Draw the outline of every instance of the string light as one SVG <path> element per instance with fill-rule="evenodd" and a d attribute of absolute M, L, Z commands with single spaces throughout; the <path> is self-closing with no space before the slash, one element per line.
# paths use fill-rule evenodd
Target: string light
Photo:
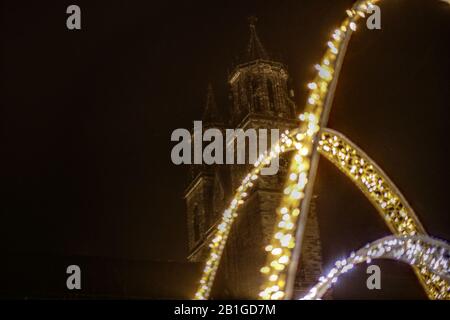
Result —
<path fill-rule="evenodd" d="M 327 291 L 337 280 L 339 276 L 353 269 L 355 265 L 365 262 L 369 263 L 374 259 L 390 259 L 404 262 L 418 269 L 426 268 L 431 275 L 433 281 L 443 283 L 440 287 L 442 291 L 436 292 L 436 299 L 448 299 L 450 287 L 447 282 L 450 277 L 450 247 L 447 243 L 425 236 L 388 236 L 367 245 L 343 260 L 338 260 L 328 274 L 319 278 L 319 281 L 301 300 L 308 300 L 321 299 Z"/>
<path fill-rule="evenodd" d="M 374 205 L 380 213 L 394 234 L 403 235 L 413 235 L 419 233 L 425 234 L 425 230 L 420 223 L 413 210 L 406 201 L 400 192 L 379 167 L 359 148 L 343 135 L 331 129 L 326 128 L 321 131 L 321 136 L 318 145 L 318 151 L 326 158 L 334 164 L 354 182 Z"/>
<path fill-rule="evenodd" d="M 243 204 L 245 199 L 248 195 L 249 190 L 253 187 L 255 182 L 259 177 L 261 169 L 269 164 L 273 158 L 277 157 L 282 153 L 286 152 L 292 149 L 292 141 L 289 136 L 290 132 L 287 131 L 281 135 L 279 143 L 274 146 L 270 151 L 260 155 L 254 164 L 254 168 L 246 175 L 241 184 L 237 189 L 235 194 L 228 208 L 223 212 L 221 221 L 218 223 L 217 228 L 209 245 L 210 251 L 209 255 L 206 261 L 202 276 L 199 283 L 199 286 L 195 294 L 195 299 L 206 299 L 209 297 L 218 267 L 233 223 L 238 214 L 238 208 Z"/>

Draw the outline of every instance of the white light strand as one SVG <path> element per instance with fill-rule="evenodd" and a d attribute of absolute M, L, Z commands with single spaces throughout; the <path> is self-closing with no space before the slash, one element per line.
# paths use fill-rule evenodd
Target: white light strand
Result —
<path fill-rule="evenodd" d="M 348 258 L 336 261 L 335 266 L 329 271 L 327 275 L 320 277 L 318 283 L 300 300 L 312 300 L 321 299 L 330 287 L 337 282 L 339 276 L 353 269 L 355 265 L 365 262 L 370 263 L 372 259 L 389 259 L 404 262 L 419 269 L 424 268 L 431 272 L 436 281 L 441 281 L 448 285 L 442 287 L 443 289 L 438 298 L 444 298 L 448 292 L 450 277 L 450 247 L 446 242 L 438 240 L 425 236 L 416 235 L 414 236 L 389 236 L 378 240 L 367 245 L 356 252 L 351 253 Z"/>

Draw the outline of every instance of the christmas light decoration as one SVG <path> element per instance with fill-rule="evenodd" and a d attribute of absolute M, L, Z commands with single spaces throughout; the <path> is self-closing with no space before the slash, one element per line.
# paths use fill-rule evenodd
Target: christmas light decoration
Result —
<path fill-rule="evenodd" d="M 434 248 L 425 246 L 419 235 L 426 236 L 426 232 L 412 209 L 395 186 L 378 166 L 363 152 L 342 135 L 330 129 L 325 129 L 339 73 L 351 33 L 357 29 L 357 23 L 378 0 L 365 0 L 356 2 L 352 8 L 346 11 L 348 17 L 342 23 L 339 28 L 335 29 L 327 43 L 327 49 L 320 63 L 315 66 L 317 74 L 314 80 L 307 85 L 310 90 L 303 113 L 299 117 L 301 123 L 299 128 L 282 136 L 280 143 L 271 152 L 259 157 L 254 169 L 244 178 L 229 206 L 224 212 L 210 245 L 211 251 L 205 266 L 198 290 L 195 295 L 195 299 L 208 299 L 217 269 L 233 222 L 237 215 L 237 210 L 244 201 L 248 191 L 253 185 L 262 167 L 270 163 L 273 157 L 289 150 L 296 150 L 291 162 L 280 206 L 276 211 L 277 216 L 274 233 L 270 244 L 265 247 L 267 254 L 267 262 L 260 270 L 265 280 L 259 295 L 261 299 L 281 299 L 290 297 L 293 283 L 297 270 L 302 238 L 318 160 L 318 151 L 339 168 L 359 187 L 380 213 L 391 230 L 396 235 L 409 238 L 386 239 L 386 243 L 408 246 L 413 243 L 408 249 L 421 259 L 421 264 L 415 264 L 413 260 L 406 260 L 412 265 L 416 266 L 415 270 L 430 299 L 448 299 L 450 294 L 448 279 L 437 275 L 436 260 L 425 259 L 420 250 L 428 252 Z M 358 255 L 367 258 L 377 252 L 368 250 L 366 255 Z M 341 270 L 348 271 L 348 267 L 334 271 L 330 281 L 334 279 L 335 273 Z M 316 298 L 319 288 L 308 297 Z M 320 283 L 321 288 L 327 288 L 328 282 Z M 354 264 L 360 260 L 349 260 Z M 440 259 L 438 265 L 444 260 Z M 350 258 L 355 259 L 356 255 Z"/>
<path fill-rule="evenodd" d="M 376 163 L 359 148 L 343 135 L 331 129 L 326 128 L 321 130 L 318 145 L 318 151 L 335 165 L 350 178 L 359 187 L 380 213 L 393 233 L 405 236 L 426 233 L 416 215 L 399 190 L 382 170 L 378 167 Z M 257 179 L 257 175 L 264 164 L 268 165 L 275 154 L 280 154 L 294 149 L 301 150 L 303 146 L 300 142 L 304 137 L 297 129 L 282 135 L 280 145 L 275 146 L 272 151 L 260 156 L 252 172 L 243 180 L 243 184 L 239 188 L 228 210 L 225 210 L 222 223 L 217 226 L 218 231 L 211 244 L 211 253 L 205 268 L 200 287 L 196 295 L 197 299 L 206 299 L 209 295 L 230 228 L 237 214 L 237 209 L 247 194 L 246 190 L 252 187 L 253 183 L 248 180 L 253 181 Z M 429 297 L 435 299 L 443 299 L 448 298 L 450 287 L 448 282 L 436 276 L 428 270 L 427 265 L 415 269 Z M 283 254 L 282 248 L 275 248 L 269 244 L 265 249 L 272 256 L 277 257 L 277 262 L 272 265 L 274 269 L 282 271 L 290 261 L 289 256 Z M 279 212 L 282 218 L 278 225 L 279 229 L 292 230 L 295 224 L 290 219 L 287 207 L 282 207 Z M 292 246 L 292 234 L 275 233 L 275 238 L 279 240 L 282 247 Z M 271 287 L 276 290 L 284 283 L 277 272 L 269 274 L 269 281 L 275 284 Z M 298 174 L 291 172 L 288 180 L 295 181 L 303 180 L 302 184 L 306 184 L 305 178 L 299 178 Z M 264 274 L 268 274 L 272 269 L 266 266 L 259 270 Z M 294 216 L 299 216 L 299 209 L 294 209 Z M 282 298 L 283 294 L 279 294 L 273 298 Z M 230 209 L 235 210 L 232 215 Z M 241 200 L 239 193 L 243 196 Z"/>
<path fill-rule="evenodd" d="M 450 280 L 450 247 L 447 243 L 425 236 L 417 236 L 389 236 L 376 241 L 367 245 L 356 252 L 351 253 L 349 257 L 342 260 L 338 260 L 327 275 L 320 277 L 319 282 L 301 299 L 306 300 L 321 299 L 330 287 L 337 282 L 339 276 L 353 269 L 355 265 L 365 262 L 370 263 L 372 259 L 390 259 L 403 262 L 415 267 L 417 269 L 425 268 L 431 275 L 434 282 L 439 282 L 448 283 Z M 448 297 L 449 287 L 443 285 L 441 292 L 437 293 L 436 298 L 441 299 Z"/>
<path fill-rule="evenodd" d="M 332 129 L 326 128 L 321 131 L 321 136 L 318 145 L 319 152 L 334 164 L 353 181 L 372 203 L 384 219 L 393 234 L 404 235 L 425 234 L 425 231 L 413 210 L 401 193 L 377 164 L 358 147 L 343 135 Z"/>

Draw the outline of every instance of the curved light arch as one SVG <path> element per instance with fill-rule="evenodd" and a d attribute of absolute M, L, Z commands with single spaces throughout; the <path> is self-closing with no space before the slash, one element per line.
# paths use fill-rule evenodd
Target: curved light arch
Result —
<path fill-rule="evenodd" d="M 426 231 L 414 211 L 400 191 L 383 170 L 366 153 L 343 134 L 335 130 L 328 128 L 321 129 L 321 134 L 318 146 L 318 152 L 331 162 L 353 182 L 363 193 L 367 197 L 383 218 L 393 234 L 403 235 L 426 234 Z"/>
<path fill-rule="evenodd" d="M 362 150 L 342 134 L 334 130 L 326 128 L 321 131 L 321 136 L 318 145 L 318 149 L 320 153 L 337 167 L 341 171 L 360 189 L 378 211 L 393 234 L 406 236 L 419 234 L 424 235 L 428 235 L 412 208 L 395 185 L 378 165 Z M 413 268 L 429 298 L 433 299 L 450 298 L 450 283 L 441 281 L 432 276 L 432 273 L 426 268 Z"/>
<path fill-rule="evenodd" d="M 355 265 L 366 262 L 370 263 L 372 259 L 388 259 L 403 262 L 418 269 L 425 268 L 431 273 L 433 278 L 437 281 L 450 282 L 450 246 L 445 242 L 422 235 L 416 235 L 412 236 L 390 236 L 382 238 L 367 245 L 356 252 L 351 253 L 349 257 L 342 260 L 338 260 L 328 274 L 320 278 L 318 283 L 313 287 L 310 290 L 301 300 L 308 300 L 321 299 L 331 286 L 337 281 L 339 276 L 351 270 Z M 447 292 L 442 292 L 440 298 L 444 297 Z"/>

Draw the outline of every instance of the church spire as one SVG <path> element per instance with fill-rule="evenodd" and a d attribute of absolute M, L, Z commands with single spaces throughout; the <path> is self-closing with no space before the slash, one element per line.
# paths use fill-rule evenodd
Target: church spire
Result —
<path fill-rule="evenodd" d="M 269 55 L 268 55 L 259 38 L 257 34 L 255 24 L 256 26 L 257 19 L 255 16 L 251 16 L 248 20 L 249 21 L 250 33 L 250 39 L 247 48 L 245 58 L 246 62 L 247 62 L 260 59 L 267 60 L 269 59 Z"/>
<path fill-rule="evenodd" d="M 213 89 L 211 83 L 209 83 L 207 88 L 206 101 L 204 110 L 203 115 L 203 121 L 206 123 L 220 123 L 222 119 L 221 118 L 220 113 L 217 106 Z"/>

